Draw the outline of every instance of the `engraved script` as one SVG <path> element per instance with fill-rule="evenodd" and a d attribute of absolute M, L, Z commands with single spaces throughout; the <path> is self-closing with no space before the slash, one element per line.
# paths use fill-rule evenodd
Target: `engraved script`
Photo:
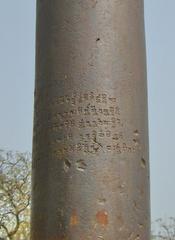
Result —
<path fill-rule="evenodd" d="M 68 95 L 57 96 L 51 99 L 49 105 L 42 104 L 42 99 L 35 105 L 38 118 L 35 119 L 35 132 L 40 133 L 44 125 L 48 132 L 53 136 L 51 141 L 48 141 L 54 151 L 56 156 L 72 153 L 96 154 L 100 152 L 108 153 L 113 152 L 117 154 L 136 152 L 139 148 L 139 139 L 135 134 L 135 138 L 128 139 L 124 131 L 125 127 L 122 118 L 118 99 L 104 92 L 100 93 L 94 90 L 95 91 L 83 92 L 74 92 Z M 42 117 L 42 128 L 39 123 Z"/>

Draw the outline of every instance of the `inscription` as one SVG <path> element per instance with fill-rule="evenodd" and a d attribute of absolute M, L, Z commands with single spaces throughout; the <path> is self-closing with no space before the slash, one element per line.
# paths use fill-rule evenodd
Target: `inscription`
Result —
<path fill-rule="evenodd" d="M 48 99 L 48 95 L 44 94 L 37 98 L 35 104 L 36 113 L 35 124 L 35 134 L 39 134 L 41 136 L 46 129 L 49 136 L 53 136 L 51 140 L 47 142 L 56 156 L 63 155 L 63 154 L 77 152 L 77 153 L 94 154 L 101 152 L 107 153 L 114 152 L 118 154 L 127 153 L 131 153 L 139 150 L 140 146 L 138 130 L 133 130 L 132 134 L 130 138 L 128 133 L 126 124 L 122 119 L 122 113 L 119 102 L 117 98 L 106 93 L 101 93 L 94 91 L 81 93 L 73 92 L 72 94 L 52 97 Z M 68 165 L 65 163 L 65 169 L 68 170 Z"/>

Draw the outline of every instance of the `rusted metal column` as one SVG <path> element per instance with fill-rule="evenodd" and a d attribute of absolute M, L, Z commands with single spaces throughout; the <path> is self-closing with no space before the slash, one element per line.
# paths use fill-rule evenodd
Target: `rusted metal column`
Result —
<path fill-rule="evenodd" d="M 33 151 L 33 173 L 32 226 L 31 233 L 33 240 L 150 240 L 149 189 L 148 131 L 147 124 L 147 95 L 143 4 L 143 0 L 37 0 L 36 74 L 35 109 Z"/>

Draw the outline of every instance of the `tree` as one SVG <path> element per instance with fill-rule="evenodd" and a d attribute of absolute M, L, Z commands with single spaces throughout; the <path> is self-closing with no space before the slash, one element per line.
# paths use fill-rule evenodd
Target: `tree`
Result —
<path fill-rule="evenodd" d="M 16 152 L 16 153 L 9 151 L 8 152 L 0 150 L 0 240 L 29 240 L 30 236 L 30 214 L 31 192 L 31 154 L 27 153 L 22 153 Z M 154 223 L 154 228 L 158 229 L 154 234 L 153 232 L 151 240 L 175 240 L 175 218 L 171 217 L 166 221 L 160 218 Z"/>
<path fill-rule="evenodd" d="M 31 187 L 31 155 L 27 153 L 20 153 L 18 152 L 14 153 L 10 151 L 6 152 L 1 150 L 0 153 L 0 238 L 5 239 L 12 239 L 25 240 L 29 239 L 29 229 L 30 229 L 29 225 L 30 221 L 30 207 L 31 195 L 30 191 Z"/>
<path fill-rule="evenodd" d="M 169 217 L 167 221 L 166 221 L 161 218 L 157 220 L 156 219 L 156 224 L 158 228 L 158 230 L 156 234 L 155 233 L 155 238 L 153 239 L 158 240 L 175 240 L 175 218 L 173 217 Z"/>

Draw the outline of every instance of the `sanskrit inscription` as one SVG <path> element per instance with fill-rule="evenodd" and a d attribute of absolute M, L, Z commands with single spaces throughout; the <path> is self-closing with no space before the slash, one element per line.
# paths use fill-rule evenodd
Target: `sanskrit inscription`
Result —
<path fill-rule="evenodd" d="M 115 152 L 118 154 L 127 153 L 131 153 L 139 150 L 139 134 L 138 130 L 133 129 L 132 135 L 128 138 L 126 123 L 122 120 L 122 112 L 120 108 L 120 104 L 117 98 L 104 92 L 100 93 L 95 91 L 81 93 L 75 92 L 71 94 L 52 97 L 48 101 L 47 96 L 41 97 L 36 101 L 35 105 L 37 114 L 37 118 L 35 120 L 35 130 L 36 134 L 42 134 L 44 127 L 52 138 L 48 143 L 54 150 L 57 156 L 69 153 L 79 153 L 96 154 L 100 152 L 108 153 Z M 43 104 L 45 100 L 48 104 Z M 42 125 L 39 124 L 42 120 Z"/>

